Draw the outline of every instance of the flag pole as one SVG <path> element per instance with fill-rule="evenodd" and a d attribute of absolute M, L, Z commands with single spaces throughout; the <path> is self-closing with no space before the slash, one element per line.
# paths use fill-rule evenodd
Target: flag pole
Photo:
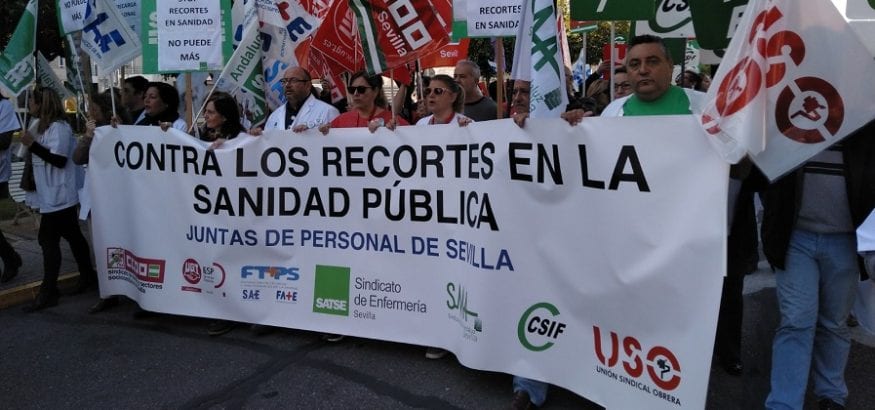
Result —
<path fill-rule="evenodd" d="M 119 77 L 119 73 L 118 70 L 116 70 L 113 77 L 111 77 L 110 87 L 109 91 L 110 91 L 112 109 L 112 113 L 113 117 L 117 117 L 116 105 L 114 89 L 115 87 L 115 80 Z"/>
<path fill-rule="evenodd" d="M 613 19 L 610 23 L 610 65 L 609 84 L 610 98 L 612 102 L 615 97 L 614 82 L 615 67 L 614 66 L 615 40 L 615 25 Z"/>
<path fill-rule="evenodd" d="M 503 37 L 496 37 L 495 52 L 497 76 L 496 98 L 499 102 L 497 105 L 497 119 L 501 119 L 504 118 L 504 109 L 506 106 L 504 100 L 505 83 L 504 74 L 505 69 L 504 64 L 504 54 Z"/>
<path fill-rule="evenodd" d="M 81 71 L 81 59 L 80 61 L 76 52 L 77 47 L 73 38 L 71 34 L 66 34 L 68 43 L 72 49 L 71 55 L 72 59 L 74 59 L 73 63 L 76 68 L 76 72 L 79 85 L 80 93 L 85 93 L 87 96 L 88 90 L 84 86 Z M 88 99 L 86 98 L 82 100 L 84 108 L 87 114 L 88 108 Z"/>
<path fill-rule="evenodd" d="M 186 90 L 185 92 L 186 96 L 185 100 L 186 108 L 186 122 L 189 127 L 194 127 L 194 122 L 192 117 L 193 113 L 192 83 L 192 75 L 190 71 L 185 73 L 186 86 Z"/>

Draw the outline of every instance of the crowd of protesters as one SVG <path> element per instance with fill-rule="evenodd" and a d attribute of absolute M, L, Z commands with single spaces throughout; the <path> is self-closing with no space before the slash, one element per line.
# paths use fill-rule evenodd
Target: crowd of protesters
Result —
<path fill-rule="evenodd" d="M 776 275 L 781 323 L 773 340 L 771 390 L 764 406 L 771 409 L 802 409 L 809 378 L 821 409 L 843 408 L 849 395 L 843 376 L 850 348 L 848 319 L 857 281 L 866 273 L 856 252 L 855 231 L 875 206 L 875 121 L 782 178 L 770 184 L 747 159 L 732 167 L 730 184 L 733 192 L 728 242 L 728 274 L 724 281 L 715 348 L 716 361 L 731 375 L 742 375 L 741 344 L 743 278 L 757 268 L 759 243 L 754 199 L 759 194 L 763 204 L 762 247 Z M 245 132 L 258 137 L 266 130 L 288 130 L 297 133 L 316 128 L 329 137 L 333 128 L 367 128 L 373 133 L 382 126 L 392 130 L 399 126 L 449 124 L 461 127 L 506 116 L 525 129 L 530 112 L 530 82 L 515 80 L 504 101 L 498 103 L 479 87 L 481 73 L 476 63 L 464 60 L 456 64 L 454 76 L 438 75 L 424 79 L 421 87 L 402 84 L 392 105 L 385 99 L 382 76 L 358 72 L 347 78 L 345 101 L 331 101 L 330 83 L 323 81 L 321 92 L 314 87 L 310 72 L 299 67 L 287 68 L 281 81 L 286 100 L 261 127 L 245 130 L 240 106 L 229 93 L 214 92 L 206 101 L 203 126 L 195 133 L 213 149 Z M 96 125 L 129 124 L 186 130 L 186 124 L 178 115 L 179 96 L 174 86 L 134 77 L 126 79 L 121 89 L 92 96 L 85 132 L 77 145 L 57 93 L 41 87 L 33 95 L 29 109 L 35 121 L 21 134 L 34 180 L 31 187 L 42 216 L 38 239 L 43 252 L 44 279 L 40 292 L 28 311 L 42 310 L 58 303 L 57 279 L 60 261 L 59 241 L 63 236 L 71 245 L 81 276 L 76 292 L 92 290 L 97 284 L 88 246 L 76 220 L 76 205 L 82 202 L 82 217 L 87 216 L 87 199 L 77 197 L 74 164 L 85 164 Z M 672 81 L 674 65 L 665 44 L 656 36 L 638 36 L 630 42 L 624 66 L 601 65 L 578 94 L 568 88 L 569 104 L 561 117 L 573 126 L 591 116 L 679 115 L 701 113 L 710 77 L 695 70 L 685 70 Z M 0 196 L 8 196 L 9 138 L 20 128 L 6 100 L 0 100 Z M 547 400 L 548 384 L 514 376 L 512 408 L 537 408 Z M 1 282 L 13 280 L 22 260 L 1 234 L 0 251 L 5 270 L 0 275 Z M 216 336 L 231 330 L 237 323 L 219 320 L 208 325 L 208 334 Z M 119 296 L 100 301 L 90 309 L 93 314 L 119 304 Z M 429 348 L 425 357 L 436 359 L 448 354 L 443 349 Z M 121 100 L 123 108 L 113 118 L 111 100 Z M 324 340 L 339 342 L 343 335 L 323 335 Z M 416 88 L 422 89 L 418 103 L 411 98 Z"/>

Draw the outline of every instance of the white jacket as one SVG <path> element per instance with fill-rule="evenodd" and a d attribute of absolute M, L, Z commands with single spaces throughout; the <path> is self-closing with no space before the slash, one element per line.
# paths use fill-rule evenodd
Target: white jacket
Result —
<path fill-rule="evenodd" d="M 289 129 L 301 124 L 307 125 L 308 128 L 315 128 L 323 124 L 328 123 L 340 115 L 339 111 L 333 106 L 319 100 L 311 93 L 299 111 Z M 285 129 L 286 104 L 283 104 L 270 115 L 265 123 L 264 130 L 271 130 L 276 129 L 281 130 Z"/>

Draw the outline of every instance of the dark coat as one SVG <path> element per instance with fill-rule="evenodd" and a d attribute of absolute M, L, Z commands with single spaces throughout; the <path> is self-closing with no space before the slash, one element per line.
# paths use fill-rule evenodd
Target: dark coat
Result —
<path fill-rule="evenodd" d="M 797 170 L 778 180 L 764 189 L 762 196 L 764 211 L 762 229 L 763 250 L 772 268 L 785 269 L 786 256 L 792 231 L 797 219 L 802 197 L 802 170 Z M 848 202 L 854 227 L 859 227 L 875 207 L 875 121 L 873 121 L 843 140 L 843 155 Z"/>

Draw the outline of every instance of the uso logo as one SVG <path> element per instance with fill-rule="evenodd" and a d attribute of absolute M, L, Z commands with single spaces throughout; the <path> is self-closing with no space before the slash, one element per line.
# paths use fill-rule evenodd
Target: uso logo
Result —
<path fill-rule="evenodd" d="M 645 371 L 652 382 L 662 390 L 669 391 L 676 389 L 681 384 L 681 366 L 676 356 L 668 348 L 661 346 L 644 346 L 634 336 L 624 336 L 620 342 L 620 336 L 612 330 L 606 344 L 603 340 L 602 330 L 597 326 L 593 326 L 594 344 L 595 354 L 601 364 L 608 368 L 613 368 L 621 362 L 623 371 L 629 376 L 636 379 L 642 377 Z"/>

